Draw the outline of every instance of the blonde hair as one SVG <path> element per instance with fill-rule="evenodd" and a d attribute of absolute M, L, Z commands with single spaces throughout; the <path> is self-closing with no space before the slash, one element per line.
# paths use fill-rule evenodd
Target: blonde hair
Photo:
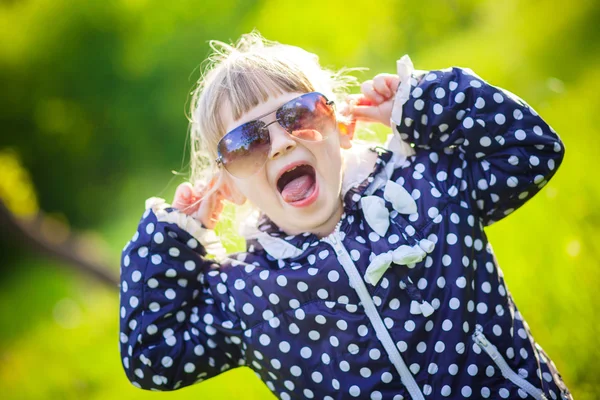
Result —
<path fill-rule="evenodd" d="M 191 169 L 190 181 L 194 186 L 199 182 L 207 183 L 216 172 L 217 144 L 226 132 L 222 115 L 224 107 L 229 107 L 235 120 L 273 95 L 294 92 L 306 93 L 318 90 L 338 105 L 342 104 L 350 86 L 358 85 L 357 78 L 346 73 L 360 68 L 345 68 L 335 71 L 320 67 L 318 56 L 298 47 L 267 40 L 254 29 L 251 33 L 245 34 L 233 45 L 214 40 L 209 42 L 212 52 L 206 61 L 205 68 L 193 92 L 190 111 Z M 337 114 L 338 120 L 343 120 L 344 116 Z"/>

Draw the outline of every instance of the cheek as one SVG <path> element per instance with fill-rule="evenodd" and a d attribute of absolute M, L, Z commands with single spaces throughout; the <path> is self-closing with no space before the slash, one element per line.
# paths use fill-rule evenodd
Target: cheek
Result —
<path fill-rule="evenodd" d="M 238 181 L 238 185 L 237 186 L 242 194 L 252 203 L 259 207 L 262 204 L 270 204 L 273 200 L 273 194 L 272 189 L 267 180 L 263 178 L 256 177 L 251 179 L 246 179 L 242 181 Z"/>

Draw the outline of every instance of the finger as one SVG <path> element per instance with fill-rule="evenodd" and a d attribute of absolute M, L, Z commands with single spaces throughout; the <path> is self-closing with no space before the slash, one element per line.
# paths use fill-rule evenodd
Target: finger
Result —
<path fill-rule="evenodd" d="M 353 115 L 355 120 L 359 121 L 372 122 L 379 121 L 380 117 L 380 112 L 377 107 L 371 106 L 355 106 L 353 109 Z"/>
<path fill-rule="evenodd" d="M 173 207 L 182 211 L 188 213 L 188 208 L 193 201 L 194 193 L 192 186 L 189 182 L 186 182 L 181 184 L 177 187 L 176 192 L 174 196 Z"/>
<path fill-rule="evenodd" d="M 370 81 L 366 81 L 361 84 L 361 91 L 363 95 L 377 104 L 379 104 L 385 101 L 384 97 L 377 93 L 374 88 L 373 85 L 373 80 L 368 80 Z"/>
<path fill-rule="evenodd" d="M 210 219 L 216 224 L 219 220 L 221 214 L 224 208 L 224 204 L 223 199 L 222 197 L 218 197 L 213 211 Z"/>
<path fill-rule="evenodd" d="M 347 96 L 347 103 L 349 108 L 349 112 L 352 113 L 352 109 L 357 106 L 364 106 L 377 105 L 373 101 L 366 97 L 362 94 L 352 94 Z"/>
<path fill-rule="evenodd" d="M 373 86 L 376 91 L 382 95 L 387 99 L 393 96 L 397 87 L 397 82 L 395 86 L 394 83 L 395 81 L 399 82 L 399 78 L 395 75 L 389 74 L 378 74 L 373 80 Z"/>
<path fill-rule="evenodd" d="M 218 218 L 221 212 L 223 207 L 222 201 L 224 198 L 217 190 L 204 197 L 197 210 L 193 217 L 200 221 L 206 228 L 213 229 L 218 221 Z"/>

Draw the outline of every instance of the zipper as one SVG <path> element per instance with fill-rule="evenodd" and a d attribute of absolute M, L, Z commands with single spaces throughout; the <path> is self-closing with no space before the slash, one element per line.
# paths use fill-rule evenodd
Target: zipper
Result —
<path fill-rule="evenodd" d="M 338 224 L 334 232 L 323 239 L 331 245 L 337 255 L 338 260 L 349 277 L 352 285 L 364 306 L 365 311 L 375 330 L 377 338 L 380 340 L 400 376 L 402 382 L 407 389 L 410 395 L 413 400 L 424 400 L 424 397 L 413 376 L 402 358 L 380 316 L 368 291 L 358 271 L 347 250 L 339 237 L 339 228 L 340 224 Z"/>
<path fill-rule="evenodd" d="M 533 397 L 538 400 L 547 400 L 547 398 L 543 392 L 516 373 L 514 370 L 512 370 L 498 350 L 496 346 L 489 342 L 483 333 L 481 327 L 477 327 L 472 336 L 475 343 L 489 355 L 501 372 L 504 377 Z"/>

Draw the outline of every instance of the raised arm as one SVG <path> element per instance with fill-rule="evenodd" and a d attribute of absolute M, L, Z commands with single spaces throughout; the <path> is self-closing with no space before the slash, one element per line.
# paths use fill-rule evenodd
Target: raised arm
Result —
<path fill-rule="evenodd" d="M 228 288 L 221 278 L 221 271 L 227 268 L 206 257 L 206 248 L 200 242 L 206 243 L 204 235 L 213 232 L 204 229 L 192 218 L 166 205 L 162 199 L 148 199 L 146 210 L 132 239 L 123 250 L 121 264 L 120 319 L 120 352 L 125 373 L 133 385 L 143 389 L 161 391 L 175 390 L 207 379 L 244 363 L 241 348 L 242 331 Z"/>
<path fill-rule="evenodd" d="M 484 226 L 490 225 L 513 212 L 536 194 L 555 174 L 564 157 L 565 148 L 558 135 L 527 103 L 512 93 L 488 83 L 468 69 L 456 67 L 419 73 L 414 72 L 409 59 L 404 58 L 399 61 L 399 72 L 404 62 L 406 77 L 402 80 L 398 89 L 408 95 L 400 110 L 395 106 L 396 127 L 401 139 L 414 145 L 417 153 L 420 149 L 438 152 L 439 157 L 419 157 L 433 169 L 446 170 L 436 177 L 441 181 L 460 181 L 460 190 L 467 190 Z"/>

